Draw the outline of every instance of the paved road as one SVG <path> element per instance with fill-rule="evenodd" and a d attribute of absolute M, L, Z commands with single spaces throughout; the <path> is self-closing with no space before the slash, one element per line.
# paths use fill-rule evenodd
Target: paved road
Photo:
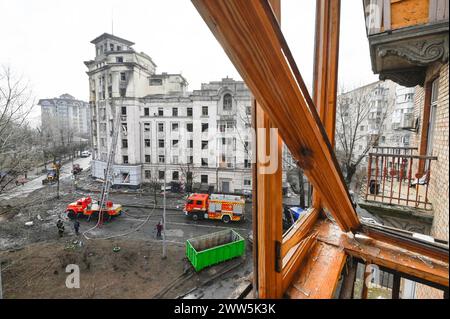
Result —
<path fill-rule="evenodd" d="M 5 192 L 0 195 L 0 199 L 6 200 L 18 197 L 23 197 L 32 192 L 38 189 L 43 188 L 42 181 L 46 176 L 46 174 L 43 174 L 21 186 L 17 186 Z M 70 162 L 63 165 L 61 169 L 60 176 L 61 174 L 61 180 L 67 179 L 72 176 L 71 169 L 72 171 L 72 163 Z M 74 161 L 75 164 L 79 164 L 84 170 L 90 167 L 91 156 L 86 158 L 79 158 Z"/>
<path fill-rule="evenodd" d="M 246 239 L 251 229 L 251 219 L 247 219 L 243 221 L 225 224 L 220 221 L 208 220 L 193 221 L 186 217 L 182 211 L 171 210 L 166 212 L 166 219 L 167 223 L 166 230 L 166 239 L 170 242 L 176 244 L 184 245 L 187 239 L 231 228 L 235 230 Z M 123 234 L 127 233 L 137 228 L 145 222 L 149 214 L 151 214 L 149 220 L 140 229 L 129 234 L 125 237 L 132 239 L 149 240 L 157 240 L 155 226 L 162 218 L 163 210 L 156 210 L 137 208 L 129 208 L 125 214 L 123 214 L 112 221 L 104 224 L 101 228 L 91 231 L 87 236 L 101 238 Z M 96 225 L 94 221 L 88 222 L 85 220 L 81 220 L 81 224 L 80 233 Z M 68 228 L 72 231 L 71 224 Z M 70 224 L 72 222 L 66 221 Z"/>

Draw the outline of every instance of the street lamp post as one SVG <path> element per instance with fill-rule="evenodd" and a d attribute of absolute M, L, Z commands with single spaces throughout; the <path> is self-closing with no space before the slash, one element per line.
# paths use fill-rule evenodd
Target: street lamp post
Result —
<path fill-rule="evenodd" d="M 163 203 L 163 229 L 162 228 L 163 246 L 162 257 L 163 259 L 167 258 L 167 249 L 166 244 L 167 246 L 166 239 L 166 182 L 167 168 L 166 161 L 167 163 L 166 152 L 166 148 L 164 148 L 164 184 Z"/>

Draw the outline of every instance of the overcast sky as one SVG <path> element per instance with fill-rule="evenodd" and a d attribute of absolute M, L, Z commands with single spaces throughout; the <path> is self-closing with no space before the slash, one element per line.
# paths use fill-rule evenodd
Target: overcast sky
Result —
<path fill-rule="evenodd" d="M 2 42 L 0 53 L 0 64 L 7 64 L 14 70 L 29 80 L 37 99 L 55 97 L 64 93 L 68 93 L 82 100 L 88 100 L 88 79 L 83 62 L 94 58 L 94 46 L 89 42 L 104 32 L 112 33 L 112 20 L 114 27 L 114 34 L 136 43 L 134 48 L 150 55 L 158 67 L 156 72 L 182 73 L 189 83 L 189 90 L 199 89 L 201 83 L 220 79 L 227 76 L 240 79 L 239 75 L 189 0 L 39 0 L 0 0 L 0 11 L 2 15 L 0 22 L 0 38 Z M 352 88 L 375 81 L 377 77 L 371 72 L 368 43 L 365 33 L 362 0 L 342 0 L 341 39 L 339 74 L 340 87 Z M 315 0 L 282 0 L 282 28 L 302 74 L 307 84 L 311 88 L 312 77 L 315 6 Z M 33 113 L 33 122 L 39 118 L 40 111 L 38 106 Z"/>

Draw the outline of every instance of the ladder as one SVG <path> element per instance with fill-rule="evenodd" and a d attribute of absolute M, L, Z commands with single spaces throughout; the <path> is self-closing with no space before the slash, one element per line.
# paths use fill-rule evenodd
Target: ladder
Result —
<path fill-rule="evenodd" d="M 109 195 L 109 191 L 114 179 L 113 172 L 113 167 L 116 150 L 120 129 L 121 119 L 120 109 L 118 106 L 115 110 L 114 124 L 112 128 L 112 139 L 107 161 L 105 173 L 105 177 L 103 185 L 101 194 L 101 198 L 99 210 L 99 219 L 97 224 L 100 225 L 103 223 L 103 215 Z M 114 103 L 112 103 L 112 109 L 114 109 Z"/>

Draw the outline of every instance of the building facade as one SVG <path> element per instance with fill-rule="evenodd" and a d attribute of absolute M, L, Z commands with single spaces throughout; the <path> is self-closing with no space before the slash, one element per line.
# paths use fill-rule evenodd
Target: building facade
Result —
<path fill-rule="evenodd" d="M 41 117 L 42 129 L 51 128 L 60 128 L 71 131 L 75 137 L 76 136 L 86 138 L 90 136 L 90 127 L 91 119 L 89 103 L 79 100 L 68 94 L 64 94 L 59 97 L 51 99 L 43 99 L 39 100 L 38 104 L 41 108 Z"/>
<path fill-rule="evenodd" d="M 251 192 L 251 110 L 252 96 L 243 82 L 229 78 L 203 84 L 199 90 L 187 91 L 187 80 L 180 74 L 156 73 L 156 65 L 146 53 L 137 53 L 132 47 L 134 43 L 109 34 L 104 34 L 92 41 L 96 49 L 95 59 L 84 63 L 88 68 L 92 122 L 93 159 L 92 164 L 92 175 L 97 178 L 104 178 L 106 164 L 112 141 L 116 116 L 120 116 L 120 131 L 115 153 L 113 172 L 115 185 L 125 185 L 134 187 L 156 181 L 179 182 L 184 184 L 188 182 L 222 192 Z"/>
<path fill-rule="evenodd" d="M 401 86 L 389 80 L 375 82 L 340 95 L 338 98 L 338 110 L 336 123 L 337 131 L 336 146 L 338 150 L 343 148 L 345 144 L 353 148 L 354 158 L 365 156 L 361 163 L 367 163 L 367 151 L 368 146 L 372 145 L 380 147 L 409 147 L 411 144 L 411 130 L 414 126 L 414 88 L 409 88 Z M 344 136 L 345 142 L 340 141 L 339 132 L 341 132 L 341 139 L 344 131 L 348 135 Z M 353 139 L 351 134 L 355 133 Z M 377 142 L 373 141 L 377 138 Z"/>

